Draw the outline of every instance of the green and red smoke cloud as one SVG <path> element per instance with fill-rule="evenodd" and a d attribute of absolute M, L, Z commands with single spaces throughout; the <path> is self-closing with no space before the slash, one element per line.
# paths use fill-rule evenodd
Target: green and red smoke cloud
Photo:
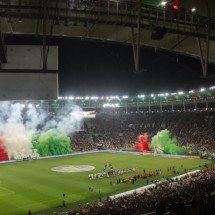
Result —
<path fill-rule="evenodd" d="M 27 108 L 21 104 L 17 103 L 13 104 L 9 102 L 0 102 L 0 161 L 11 159 L 22 159 L 28 157 L 33 157 L 63 154 L 71 153 L 70 141 L 70 137 L 74 132 L 80 128 L 82 118 L 80 114 L 81 109 L 77 106 L 73 105 L 62 110 L 58 110 L 55 114 L 47 112 L 42 109 L 31 106 Z"/>

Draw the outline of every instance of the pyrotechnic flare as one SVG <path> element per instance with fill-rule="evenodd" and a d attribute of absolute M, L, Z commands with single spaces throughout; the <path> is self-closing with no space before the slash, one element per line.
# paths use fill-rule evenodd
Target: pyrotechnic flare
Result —
<path fill-rule="evenodd" d="M 157 153 L 171 154 L 178 155 L 183 155 L 187 153 L 186 151 L 187 150 L 182 147 L 177 146 L 177 141 L 175 137 L 173 138 L 170 137 L 170 131 L 166 129 L 157 133 L 152 139 L 151 143 L 150 148 Z"/>
<path fill-rule="evenodd" d="M 5 142 L 0 136 L 0 161 L 4 161 L 9 160 L 9 158 L 7 152 L 5 150 Z"/>
<path fill-rule="evenodd" d="M 0 106 L 0 111 L 1 115 L 0 120 L 0 134 L 3 141 L 0 142 L 0 155 L 2 160 L 13 159 L 21 159 L 31 157 L 31 158 L 36 157 L 40 154 L 42 156 L 47 155 L 51 155 L 71 153 L 70 144 L 70 139 L 67 135 L 71 136 L 74 132 L 80 128 L 82 118 L 80 114 L 81 109 L 77 106 L 71 105 L 67 108 L 55 113 L 55 115 L 50 115 L 50 113 L 43 110 L 39 108 L 35 108 L 32 104 L 27 109 L 25 105 L 18 103 L 13 104 L 9 102 L 3 102 Z M 36 133 L 41 134 L 37 139 L 33 138 L 33 146 L 32 143 L 32 135 Z M 40 128 L 40 131 L 37 129 Z"/>
<path fill-rule="evenodd" d="M 138 141 L 135 145 L 137 151 L 141 152 L 145 151 L 149 151 L 148 135 L 147 133 L 146 133 L 143 134 L 145 135 L 140 135 L 139 138 L 139 143 Z"/>
<path fill-rule="evenodd" d="M 67 135 L 63 134 L 59 134 L 56 130 L 49 130 L 46 132 L 41 134 L 41 136 L 37 139 L 38 138 L 34 138 L 32 142 L 35 149 L 36 149 L 40 156 L 49 156 L 54 155 L 67 154 L 72 153 L 72 152 L 70 144 L 70 139 Z"/>

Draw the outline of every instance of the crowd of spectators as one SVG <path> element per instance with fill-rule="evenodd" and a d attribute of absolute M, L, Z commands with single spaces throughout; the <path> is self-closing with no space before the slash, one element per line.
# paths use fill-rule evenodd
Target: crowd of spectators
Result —
<path fill-rule="evenodd" d="M 92 136 L 86 133 L 78 133 L 72 136 L 72 146 L 71 146 L 74 151 L 76 152 L 85 151 L 89 151 L 95 149 L 96 149 L 96 147 L 93 140 L 92 141 Z"/>
<path fill-rule="evenodd" d="M 170 130 L 171 136 L 175 136 L 178 144 L 194 151 L 199 152 L 215 153 L 215 112 L 209 111 L 196 111 L 191 112 L 150 113 L 143 113 L 111 114 L 103 113 L 97 114 L 96 118 L 85 122 L 88 124 L 87 129 L 84 133 L 80 132 L 74 135 L 72 141 L 72 146 L 74 151 L 96 150 L 98 145 L 105 149 L 134 149 L 135 142 L 138 142 L 138 135 L 143 134 L 147 131 L 149 138 L 149 143 L 156 133 L 164 129 Z M 152 212 L 152 214 L 164 214 L 168 212 L 175 214 L 194 214 L 198 215 L 203 214 L 212 214 L 215 210 L 215 167 L 207 168 L 197 173 L 179 179 L 162 181 L 162 183 L 157 183 L 155 187 L 151 188 L 140 193 L 135 193 L 114 199 L 108 199 L 102 202 L 84 206 L 61 214 L 76 215 L 82 215 L 89 214 L 100 215 L 143 214 L 147 212 Z"/>
<path fill-rule="evenodd" d="M 184 146 L 198 152 L 201 151 L 215 153 L 215 112 L 209 111 L 194 111 L 192 112 L 149 113 L 108 114 L 103 113 L 97 114 L 96 118 L 87 122 L 89 126 L 89 130 L 87 134 L 75 134 L 73 141 L 74 150 L 90 150 L 95 149 L 98 144 L 103 146 L 104 149 L 134 149 L 134 145 L 139 135 L 147 132 L 149 137 L 149 143 L 152 137 L 160 131 L 164 129 L 170 130 L 171 135 L 176 137 L 178 145 Z"/>
<path fill-rule="evenodd" d="M 172 214 L 193 214 L 198 215 L 203 214 L 208 215 L 212 214 L 215 210 L 215 168 L 211 167 L 181 178 L 177 178 L 174 180 L 171 179 L 161 183 L 157 183 L 155 187 L 150 188 L 140 193 L 135 193 L 113 199 L 108 199 L 98 204 L 84 206 L 65 213 L 71 215 L 83 215 L 87 214 L 102 215 L 118 215 L 143 214 L 150 211 L 159 214 L 164 214 L 167 212 L 172 212 Z"/>

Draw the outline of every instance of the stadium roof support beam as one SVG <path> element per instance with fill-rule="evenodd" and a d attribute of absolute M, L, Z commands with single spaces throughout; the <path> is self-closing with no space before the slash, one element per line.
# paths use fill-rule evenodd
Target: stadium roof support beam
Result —
<path fill-rule="evenodd" d="M 203 53 L 202 45 L 199 36 L 197 39 L 198 44 L 200 53 L 201 67 L 202 65 L 203 78 L 206 78 L 207 77 L 208 69 L 209 54 L 210 50 L 210 43 L 211 27 L 211 18 L 210 13 L 208 8 L 208 14 L 210 19 L 206 25 L 206 33 L 207 31 L 206 36 L 206 42 L 205 53 Z"/>
<path fill-rule="evenodd" d="M 6 46 L 4 41 L 4 37 L 1 31 L 0 32 L 0 63 L 7 63 L 6 48 Z"/>
<path fill-rule="evenodd" d="M 40 23 L 42 16 L 42 8 L 41 6 L 39 10 L 38 8 L 38 11 L 40 15 L 40 17 L 39 15 L 36 19 L 35 34 L 37 37 L 38 35 Z M 38 4 L 42 5 L 42 1 L 44 0 L 40 0 L 40 3 Z"/>
<path fill-rule="evenodd" d="M 46 30 L 47 24 L 47 1 L 49 0 L 43 0 L 43 71 L 45 72 L 47 69 L 47 59 L 46 55 L 47 47 L 47 37 L 46 33 L 47 34 Z"/>
<path fill-rule="evenodd" d="M 205 78 L 207 77 L 208 69 L 208 62 L 210 47 L 210 40 L 211 26 L 211 15 L 209 7 L 207 0 L 205 0 L 205 4 L 207 9 L 208 16 L 210 19 L 210 21 L 207 23 L 206 28 L 207 26 L 206 42 L 205 57 L 205 59 L 203 59 L 203 55 L 201 52 L 201 60 L 202 64 L 201 62 L 203 73 L 203 77 Z M 201 45 L 200 42 L 199 44 Z"/>
<path fill-rule="evenodd" d="M 207 26 L 207 30 L 206 43 L 206 51 L 205 66 L 203 72 L 203 77 L 205 78 L 207 77 L 208 67 L 209 54 L 210 48 L 210 21 Z"/>
<path fill-rule="evenodd" d="M 134 73 L 140 73 L 140 43 L 141 27 L 141 0 L 139 0 L 138 9 L 138 14 L 137 31 L 137 40 L 135 37 L 134 33 L 134 29 L 133 27 L 131 28 L 132 38 L 132 44 L 133 50 L 134 62 L 135 68 Z M 136 39 L 136 41 L 134 40 Z"/>

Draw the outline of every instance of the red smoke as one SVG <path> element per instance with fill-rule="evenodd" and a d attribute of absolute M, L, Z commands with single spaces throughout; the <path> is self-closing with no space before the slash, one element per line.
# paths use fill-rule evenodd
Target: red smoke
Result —
<path fill-rule="evenodd" d="M 0 161 L 5 161 L 9 160 L 9 158 L 7 152 L 5 150 L 4 144 L 5 144 L 3 139 L 0 137 Z"/>
<path fill-rule="evenodd" d="M 144 135 L 140 135 L 139 138 L 139 143 L 138 141 L 135 145 L 136 151 L 142 152 L 145 151 L 149 151 L 149 149 L 148 136 L 146 132 Z"/>

